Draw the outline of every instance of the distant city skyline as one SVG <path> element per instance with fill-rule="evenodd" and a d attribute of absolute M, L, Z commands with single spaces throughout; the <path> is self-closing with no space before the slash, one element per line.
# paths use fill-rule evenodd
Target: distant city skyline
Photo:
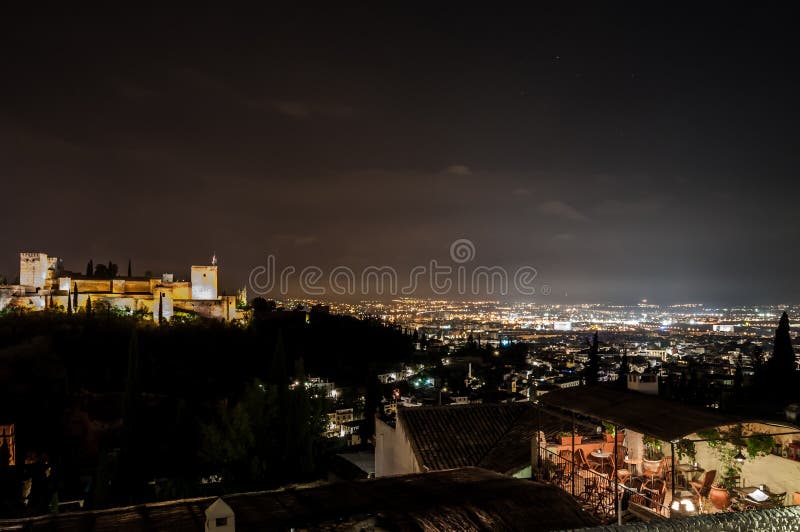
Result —
<path fill-rule="evenodd" d="M 431 293 L 429 287 L 432 282 L 429 264 L 410 266 L 408 271 L 399 270 L 387 265 L 367 265 L 361 270 L 338 265 L 327 271 L 315 265 L 282 265 L 285 272 L 281 272 L 280 264 L 268 291 L 252 284 L 257 279 L 262 283 L 266 277 L 264 264 L 257 265 L 249 271 L 243 281 L 227 278 L 225 268 L 221 267 L 220 291 L 232 296 L 244 287 L 249 298 L 260 297 L 273 300 L 310 301 L 337 303 L 363 303 L 373 301 L 389 302 L 403 300 L 440 301 L 472 303 L 481 302 L 543 306 L 554 305 L 576 306 L 585 305 L 607 305 L 634 306 L 643 304 L 662 308 L 688 306 L 716 308 L 757 307 L 793 307 L 797 302 L 788 299 L 719 301 L 694 299 L 672 299 L 660 300 L 649 297 L 633 298 L 580 299 L 570 295 L 563 285 L 554 285 L 541 279 L 536 269 L 528 286 L 534 293 L 527 295 L 515 289 L 514 270 L 506 272 L 508 288 L 506 295 L 499 293 L 496 280 L 489 277 L 493 268 L 502 269 L 498 266 L 475 265 L 444 260 L 436 263 L 437 267 L 450 269 L 440 278 L 451 284 L 446 291 Z M 110 262 L 119 267 L 115 277 L 126 277 L 126 267 L 130 263 L 133 277 L 170 275 L 177 281 L 189 281 L 191 268 L 184 263 L 177 267 L 162 270 L 140 265 L 131 258 L 123 261 L 90 259 L 83 265 L 71 263 L 58 256 L 59 264 L 67 271 L 83 275 L 89 262 L 103 268 Z M 349 293 L 337 293 L 331 282 L 342 283 L 341 269 L 349 270 L 355 284 L 354 291 Z M 317 280 L 302 282 L 303 269 L 319 269 L 321 277 Z M 0 273 L 10 285 L 20 280 L 19 270 L 20 266 L 18 261 L 12 274 Z M 192 263 L 198 265 L 215 263 L 219 260 L 215 253 Z M 392 282 L 378 276 L 391 270 L 396 276 Z M 306 291 L 308 286 L 323 290 L 318 293 Z M 421 268 L 425 271 L 415 277 L 414 268 Z M 387 293 L 385 286 L 393 286 L 394 292 Z M 474 292 L 471 283 L 476 283 L 480 291 Z M 463 269 L 465 279 L 460 279 L 459 268 Z M 288 282 L 284 288 L 281 276 L 285 276 Z M 378 292 L 376 286 L 382 286 Z"/>
<path fill-rule="evenodd" d="M 793 18 L 775 9 L 717 7 L 594 6 L 578 10 L 428 7 L 423 14 L 402 6 L 271 8 L 247 14 L 232 9 L 116 14 L 88 8 L 59 13 L 10 14 L 2 38 L 6 82 L 0 88 L 0 159 L 4 178 L 0 272 L 13 280 L 18 252 L 44 250 L 78 270 L 90 259 L 124 265 L 132 258 L 135 272 L 187 272 L 186 264 L 205 264 L 218 253 L 222 288 L 232 294 L 271 253 L 283 264 L 321 268 L 389 266 L 402 272 L 448 254 L 449 243 L 465 237 L 477 244 L 476 264 L 536 268 L 538 282 L 551 285 L 550 300 L 632 302 L 645 298 L 667 304 L 694 301 L 722 304 L 800 300 L 795 264 L 798 260 L 798 122 L 800 110 Z"/>

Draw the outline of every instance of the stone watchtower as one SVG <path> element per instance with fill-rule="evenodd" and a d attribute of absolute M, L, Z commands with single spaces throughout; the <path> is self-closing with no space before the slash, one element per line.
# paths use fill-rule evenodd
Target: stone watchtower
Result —
<path fill-rule="evenodd" d="M 217 287 L 218 271 L 215 258 L 212 265 L 204 265 L 198 266 L 194 264 L 191 268 L 191 296 L 193 300 L 216 300 L 218 295 Z"/>
<path fill-rule="evenodd" d="M 20 272 L 19 281 L 21 285 L 37 288 L 43 288 L 47 277 L 47 273 L 50 266 L 47 254 L 36 252 L 22 252 L 20 255 Z"/>

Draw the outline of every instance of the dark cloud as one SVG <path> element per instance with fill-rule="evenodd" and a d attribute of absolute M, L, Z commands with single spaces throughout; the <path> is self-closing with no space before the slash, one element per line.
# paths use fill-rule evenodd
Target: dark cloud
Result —
<path fill-rule="evenodd" d="M 300 101 L 276 101 L 271 104 L 277 112 L 294 118 L 307 119 L 315 116 L 319 116 L 331 118 L 348 118 L 353 116 L 354 112 L 353 108 L 345 105 L 323 105 Z"/>
<path fill-rule="evenodd" d="M 586 216 L 573 207 L 559 200 L 551 200 L 539 204 L 537 208 L 540 213 L 546 216 L 569 221 L 576 221 L 580 222 L 588 220 Z"/>
<path fill-rule="evenodd" d="M 471 175 L 472 173 L 471 169 L 465 165 L 451 165 L 446 168 L 446 172 L 451 174 L 458 175 Z"/>
<path fill-rule="evenodd" d="M 314 10 L 283 8 L 247 15 L 222 9 L 207 13 L 125 17 L 97 13 L 8 17 L 2 37 L 4 82 L 0 87 L 0 156 L 3 190 L 0 272 L 13 278 L 20 250 L 42 250 L 62 256 L 78 270 L 90 258 L 125 263 L 130 256 L 136 268 L 179 272 L 217 252 L 228 290 L 245 283 L 249 270 L 272 251 L 284 262 L 322 265 L 389 264 L 404 267 L 447 256 L 450 243 L 459 237 L 473 240 L 482 264 L 535 265 L 541 281 L 553 284 L 553 301 L 568 293 L 569 300 L 766 301 L 797 298 L 793 269 L 800 230 L 794 200 L 798 193 L 798 103 L 790 18 L 776 10 L 610 11 L 600 7 L 575 13 L 530 9 L 430 9 L 421 14 L 400 6 Z"/>

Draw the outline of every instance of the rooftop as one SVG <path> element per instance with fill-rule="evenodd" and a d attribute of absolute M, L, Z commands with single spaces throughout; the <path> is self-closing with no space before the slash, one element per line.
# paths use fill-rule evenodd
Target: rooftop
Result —
<path fill-rule="evenodd" d="M 580 529 L 597 523 L 566 494 L 552 485 L 513 478 L 477 468 L 463 468 L 452 470 L 330 484 L 314 488 L 237 494 L 222 497 L 234 512 L 236 527 L 238 531 L 298 528 L 345 530 L 374 527 L 395 530 L 526 530 L 535 522 L 538 530 Z M 208 497 L 87 512 L 68 513 L 16 520 L 0 520 L 0 530 L 61 530 L 72 531 L 151 530 L 192 531 L 204 529 L 204 511 L 216 498 Z"/>
<path fill-rule="evenodd" d="M 653 436 L 665 441 L 672 441 L 696 432 L 734 423 L 754 420 L 746 420 L 734 415 L 720 413 L 713 410 L 698 408 L 655 396 L 616 388 L 612 386 L 602 384 L 595 386 L 582 386 L 557 390 L 544 395 L 539 399 L 543 405 L 553 407 L 596 419 L 610 422 L 622 427 Z"/>
<path fill-rule="evenodd" d="M 538 413 L 533 403 L 521 402 L 516 403 L 451 405 L 452 406 L 410 408 L 398 410 L 398 417 L 402 422 L 421 467 L 436 470 L 470 466 L 477 466 L 501 473 L 511 474 L 531 464 L 531 442 L 537 428 L 549 432 L 548 425 L 553 433 L 566 429 L 565 422 L 544 413 Z"/>

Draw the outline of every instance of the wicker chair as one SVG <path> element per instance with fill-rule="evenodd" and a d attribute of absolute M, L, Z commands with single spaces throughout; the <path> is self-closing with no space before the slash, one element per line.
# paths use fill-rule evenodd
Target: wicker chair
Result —
<path fill-rule="evenodd" d="M 769 499 L 769 503 L 771 507 L 783 507 L 785 503 L 787 492 L 782 492 L 784 493 L 779 493 L 770 495 Z"/>
<path fill-rule="evenodd" d="M 648 482 L 641 488 L 649 500 L 648 501 L 649 505 L 652 509 L 657 510 L 663 505 L 666 493 L 667 486 L 665 481 L 662 479 L 654 479 Z"/>
<path fill-rule="evenodd" d="M 615 460 L 615 467 L 620 467 L 616 470 L 619 481 L 624 483 L 632 474 L 631 471 L 624 460 L 627 452 L 626 448 L 622 446 L 618 446 L 616 455 Z"/>
<path fill-rule="evenodd" d="M 642 490 L 643 489 L 644 481 L 641 477 L 632 477 L 625 481 L 625 486 L 635 491 L 631 493 L 630 502 L 645 506 L 647 505 L 647 500 L 646 500 Z"/>
<path fill-rule="evenodd" d="M 649 479 L 647 480 L 653 480 L 657 478 L 661 478 L 664 476 L 664 472 L 666 468 L 666 459 L 662 458 L 657 467 L 655 471 L 645 471 L 643 475 Z"/>
<path fill-rule="evenodd" d="M 590 469 L 590 465 L 587 460 L 583 449 L 579 449 L 575 451 L 574 458 L 574 462 L 577 468 Z"/>

